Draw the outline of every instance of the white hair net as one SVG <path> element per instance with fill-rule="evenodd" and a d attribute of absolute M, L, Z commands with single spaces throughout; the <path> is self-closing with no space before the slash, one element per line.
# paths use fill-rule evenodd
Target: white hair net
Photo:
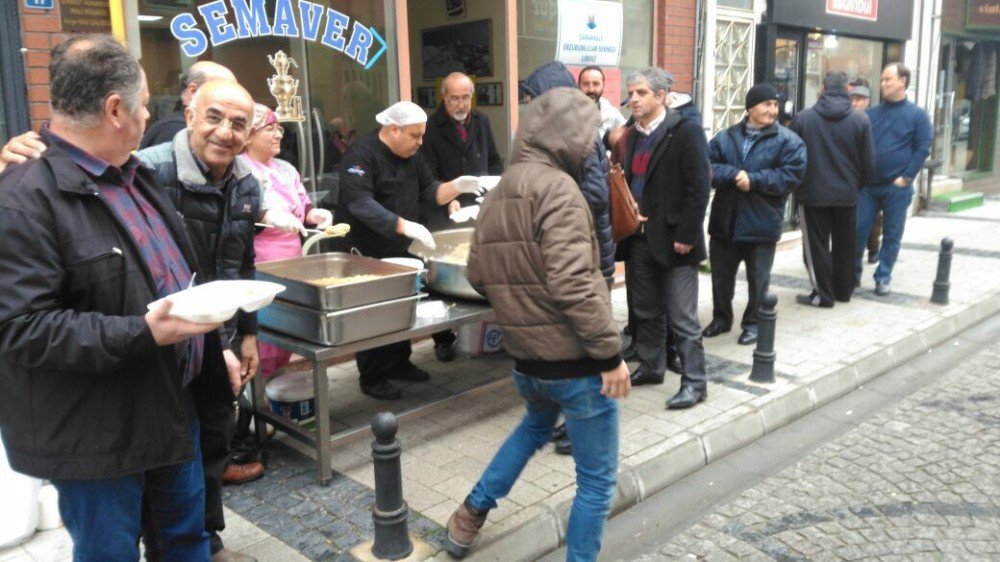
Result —
<path fill-rule="evenodd" d="M 382 125 L 392 125 L 403 126 L 427 122 L 427 116 L 423 109 L 413 102 L 407 101 L 399 101 L 376 115 L 376 121 Z"/>

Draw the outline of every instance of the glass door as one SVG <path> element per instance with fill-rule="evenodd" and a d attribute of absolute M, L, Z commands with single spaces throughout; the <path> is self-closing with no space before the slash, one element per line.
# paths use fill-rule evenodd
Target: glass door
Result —
<path fill-rule="evenodd" d="M 799 109 L 801 62 L 800 56 L 801 44 L 801 36 L 797 34 L 793 35 L 780 34 L 775 41 L 775 52 L 773 74 L 773 82 L 779 93 L 784 99 L 785 103 L 784 107 L 780 108 L 782 115 L 793 116 Z"/>
<path fill-rule="evenodd" d="M 280 157 L 295 166 L 316 202 L 332 208 L 336 202 L 336 167 L 343 149 L 358 136 L 375 129 L 374 115 L 398 97 L 396 77 L 389 75 L 388 46 L 393 39 L 387 32 L 387 0 L 371 2 L 366 0 L 319 0 L 304 4 L 291 0 L 263 0 L 243 3 L 202 0 L 126 0 L 134 5 L 139 20 L 140 58 L 149 78 L 151 123 L 179 108 L 180 74 L 198 60 L 210 60 L 228 67 L 256 101 L 273 108 L 278 104 L 268 82 L 279 72 L 272 63 L 279 51 L 294 61 L 287 64 L 287 74 L 298 83 L 295 93 L 300 98 L 302 119 L 283 123 L 285 130 Z M 232 6 L 249 4 L 246 12 Z"/>

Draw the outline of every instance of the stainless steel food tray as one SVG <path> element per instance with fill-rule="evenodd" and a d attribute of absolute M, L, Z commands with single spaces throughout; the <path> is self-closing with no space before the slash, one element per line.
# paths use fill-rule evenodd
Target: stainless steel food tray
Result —
<path fill-rule="evenodd" d="M 436 293 L 466 299 L 481 301 L 487 301 L 486 297 L 477 292 L 467 280 L 467 265 L 446 261 L 447 256 L 460 244 L 470 242 L 475 228 L 462 228 L 439 231 L 433 233 L 437 247 L 433 250 L 424 246 L 419 242 L 415 242 L 411 245 L 410 252 L 425 259 L 427 266 L 427 289 Z"/>
<path fill-rule="evenodd" d="M 264 327 L 315 343 L 329 346 L 346 344 L 390 333 L 408 329 L 413 325 L 416 318 L 416 304 L 423 295 L 414 295 L 408 297 L 337 311 L 320 311 L 277 300 L 258 312 L 258 321 Z"/>
<path fill-rule="evenodd" d="M 286 290 L 280 295 L 280 300 L 295 303 L 311 309 L 330 311 L 341 310 L 414 295 L 417 289 L 416 281 L 418 270 L 408 267 L 389 263 L 379 260 L 346 253 L 327 253 L 312 256 L 267 262 L 257 264 L 257 279 L 277 282 L 285 286 Z M 376 279 L 326 286 L 310 283 L 309 280 L 327 277 L 346 277 L 369 274 L 378 275 Z"/>

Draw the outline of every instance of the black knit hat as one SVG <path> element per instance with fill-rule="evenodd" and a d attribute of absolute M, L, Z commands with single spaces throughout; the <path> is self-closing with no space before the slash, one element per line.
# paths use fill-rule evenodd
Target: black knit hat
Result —
<path fill-rule="evenodd" d="M 771 83 L 763 82 L 755 85 L 748 90 L 745 100 L 745 107 L 748 109 L 762 102 L 772 100 L 778 100 L 778 91 Z"/>

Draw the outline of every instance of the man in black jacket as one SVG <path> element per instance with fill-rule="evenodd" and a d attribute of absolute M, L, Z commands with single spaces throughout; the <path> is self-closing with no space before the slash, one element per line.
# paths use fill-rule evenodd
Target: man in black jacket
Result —
<path fill-rule="evenodd" d="M 156 527 L 163 561 L 209 561 L 209 542 L 204 532 L 204 485 L 191 386 L 202 384 L 228 386 L 217 324 L 196 324 L 171 317 L 168 302 L 147 311 L 147 305 L 188 286 L 196 263 L 179 217 L 159 191 L 151 175 L 130 152 L 138 143 L 148 116 L 146 79 L 137 61 L 111 36 L 77 36 L 54 48 L 50 65 L 52 120 L 41 136 L 48 146 L 41 158 L 10 168 L 0 179 L 0 281 L 6 289 L 0 293 L 0 391 L 9 401 L 0 411 L 0 430 L 12 469 L 52 481 L 59 493 L 60 514 L 74 542 L 74 561 L 139 560 L 139 532 Z"/>
<path fill-rule="evenodd" d="M 639 204 L 643 222 L 640 232 L 630 238 L 628 291 L 632 294 L 636 324 L 637 353 L 640 365 L 631 378 L 633 385 L 662 384 L 666 368 L 665 330 L 669 327 L 673 332 L 683 371 L 680 391 L 666 403 L 668 408 L 688 408 L 708 398 L 704 353 L 697 311 L 698 293 L 698 265 L 706 256 L 703 225 L 709 194 L 709 164 L 705 136 L 697 123 L 664 106 L 669 87 L 666 71 L 651 66 L 630 75 L 627 80 L 629 103 L 636 124 L 627 133 L 623 169 L 630 188 Z"/>
<path fill-rule="evenodd" d="M 472 108 L 474 85 L 471 79 L 463 73 L 455 72 L 445 78 L 441 85 L 442 102 L 435 113 L 430 116 L 420 151 L 435 178 L 447 182 L 464 175 L 474 176 L 499 175 L 503 172 L 503 162 L 498 152 L 488 118 Z M 432 201 L 422 205 L 421 212 L 424 224 L 432 231 L 447 229 L 456 226 L 447 218 L 462 206 L 476 205 L 475 194 L 463 194 L 444 207 Z M 454 359 L 455 333 L 450 330 L 434 333 L 435 353 L 438 360 L 447 362 Z"/>
<path fill-rule="evenodd" d="M 835 301 L 849 302 L 854 289 L 854 259 L 856 232 L 856 208 L 859 190 L 864 186 L 874 166 L 874 151 L 870 123 L 865 113 L 853 110 L 847 86 L 847 75 L 843 72 L 829 72 L 824 78 L 823 93 L 813 107 L 799 113 L 788 127 L 803 139 L 808 151 L 807 169 L 802 183 L 794 192 L 802 224 L 804 261 L 814 289 L 809 295 L 797 295 L 796 300 L 801 304 L 825 308 L 833 307 Z"/>

